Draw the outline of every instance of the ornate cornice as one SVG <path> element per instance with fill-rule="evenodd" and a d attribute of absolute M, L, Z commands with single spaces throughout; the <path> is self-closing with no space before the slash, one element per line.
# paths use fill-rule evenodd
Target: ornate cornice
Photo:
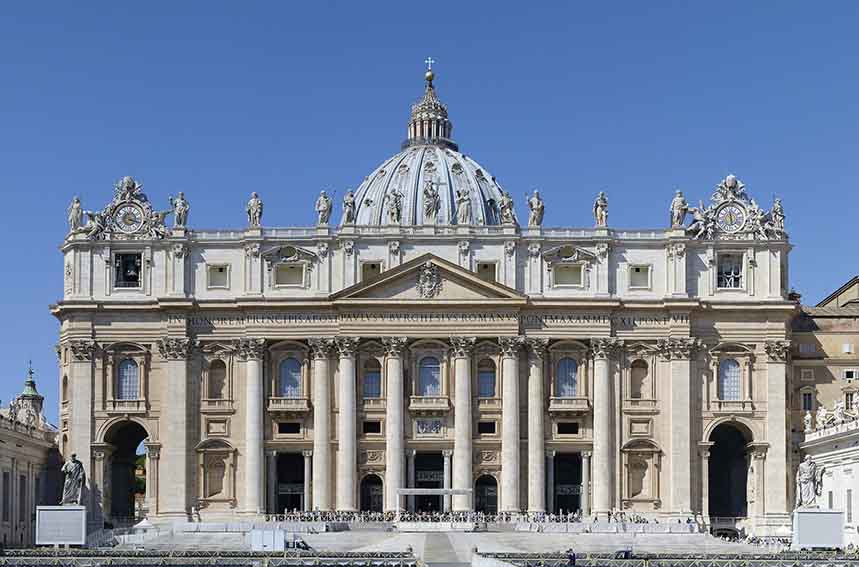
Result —
<path fill-rule="evenodd" d="M 623 342 L 616 338 L 611 337 L 607 338 L 597 338 L 591 340 L 591 347 L 593 352 L 594 358 L 600 360 L 608 358 L 617 347 L 622 346 Z"/>
<path fill-rule="evenodd" d="M 333 338 L 326 338 L 316 337 L 314 338 L 309 338 L 308 343 L 311 348 L 312 358 L 318 360 L 328 358 L 335 347 L 335 342 Z"/>
<path fill-rule="evenodd" d="M 355 356 L 360 340 L 358 337 L 349 337 L 341 336 L 335 338 L 335 345 L 340 357 L 343 358 L 349 358 Z"/>
<path fill-rule="evenodd" d="M 694 338 L 671 338 L 667 339 L 661 339 L 657 340 L 657 348 L 661 357 L 666 360 L 682 360 L 689 359 L 692 355 L 701 345 L 701 340 Z"/>
<path fill-rule="evenodd" d="M 237 341 L 236 348 L 239 353 L 240 357 L 246 360 L 263 360 L 266 349 L 266 340 L 261 338 L 245 338 Z"/>
<path fill-rule="evenodd" d="M 186 360 L 190 355 L 194 347 L 197 346 L 197 341 L 186 338 L 167 338 L 158 340 L 157 345 L 161 357 L 166 360 Z"/>
<path fill-rule="evenodd" d="M 92 361 L 98 346 L 96 342 L 91 340 L 73 340 L 68 343 L 70 350 L 75 361 Z"/>
<path fill-rule="evenodd" d="M 769 361 L 774 362 L 785 362 L 788 360 L 790 353 L 790 348 L 791 342 L 788 340 L 771 340 L 765 342 L 765 350 Z"/>
<path fill-rule="evenodd" d="M 513 358 L 517 357 L 519 351 L 523 346 L 525 342 L 524 338 L 520 336 L 516 336 L 512 337 L 499 337 L 499 344 L 503 357 Z"/>
<path fill-rule="evenodd" d="M 407 337 L 382 337 L 382 342 L 386 355 L 392 357 L 400 357 L 407 344 Z"/>
<path fill-rule="evenodd" d="M 471 337 L 451 336 L 450 339 L 452 349 L 454 357 L 469 357 L 476 343 L 476 337 Z"/>

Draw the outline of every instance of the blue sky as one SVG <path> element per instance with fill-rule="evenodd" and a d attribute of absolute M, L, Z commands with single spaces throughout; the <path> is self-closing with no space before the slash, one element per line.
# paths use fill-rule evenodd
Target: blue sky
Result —
<path fill-rule="evenodd" d="M 726 174 L 735 173 L 762 205 L 782 196 L 792 242 L 791 283 L 813 304 L 857 273 L 855 236 L 858 182 L 859 4 L 854 2 L 432 2 L 160 2 L 8 2 L 0 5 L 0 191 L 6 210 L 0 242 L 4 267 L 0 295 L 5 322 L 0 327 L 0 398 L 5 403 L 20 390 L 29 357 L 53 417 L 56 413 L 57 372 L 54 351 L 58 328 L 47 307 L 62 295 L 62 260 L 57 248 L 66 232 L 65 211 L 72 196 L 79 193 L 86 208 L 98 209 L 111 197 L 113 181 L 128 173 L 142 179 L 150 199 L 166 209 L 167 196 L 183 190 L 191 201 L 191 227 L 242 227 L 247 194 L 258 190 L 265 202 L 267 226 L 307 225 L 313 221 L 312 205 L 320 189 L 354 188 L 382 160 L 396 152 L 404 135 L 409 105 L 422 94 L 423 60 L 430 54 L 436 61 L 438 94 L 448 105 L 459 147 L 486 167 L 517 199 L 521 218 L 523 192 L 539 187 L 547 202 L 546 226 L 591 226 L 591 201 L 598 190 L 607 190 L 614 227 L 662 227 L 674 188 L 681 188 L 692 202 L 705 198 Z"/>

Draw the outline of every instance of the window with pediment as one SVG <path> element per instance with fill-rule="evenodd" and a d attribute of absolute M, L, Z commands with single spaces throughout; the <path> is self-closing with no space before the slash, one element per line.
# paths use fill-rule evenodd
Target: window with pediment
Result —
<path fill-rule="evenodd" d="M 578 364 L 575 359 L 568 357 L 564 357 L 557 362 L 556 373 L 555 396 L 562 398 L 576 398 L 578 391 Z"/>
<path fill-rule="evenodd" d="M 718 369 L 718 399 L 726 401 L 736 401 L 741 399 L 742 393 L 742 379 L 741 364 L 735 359 L 729 358 L 720 361 Z"/>
<path fill-rule="evenodd" d="M 430 356 L 420 359 L 419 368 L 418 395 L 434 397 L 442 395 L 441 382 L 441 366 L 438 358 Z"/>
<path fill-rule="evenodd" d="M 483 398 L 492 398 L 496 397 L 496 365 L 491 359 L 482 359 L 478 364 L 478 397 Z"/>
<path fill-rule="evenodd" d="M 295 358 L 289 357 L 280 362 L 279 369 L 277 387 L 277 396 L 283 398 L 289 398 L 296 399 L 301 397 L 301 363 Z"/>
<path fill-rule="evenodd" d="M 133 359 L 127 358 L 120 362 L 117 369 L 116 396 L 116 400 L 135 400 L 139 399 L 140 391 L 140 376 L 139 365 Z"/>

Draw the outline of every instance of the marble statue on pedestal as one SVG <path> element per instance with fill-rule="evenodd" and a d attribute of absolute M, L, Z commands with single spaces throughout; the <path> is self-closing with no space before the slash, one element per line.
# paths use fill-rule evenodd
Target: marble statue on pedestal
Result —
<path fill-rule="evenodd" d="M 814 431 L 813 424 L 813 419 L 812 415 L 810 411 L 806 411 L 803 419 L 804 425 L 804 432 L 807 433 Z"/>
<path fill-rule="evenodd" d="M 458 189 L 456 195 L 456 205 L 457 203 L 456 220 L 458 225 L 467 225 L 471 223 L 471 199 L 469 193 L 464 189 Z"/>
<path fill-rule="evenodd" d="M 186 228 L 190 207 L 188 201 L 186 200 L 183 192 L 179 192 L 177 198 L 170 197 L 169 201 L 173 208 L 174 218 L 174 228 Z"/>
<path fill-rule="evenodd" d="M 322 190 L 315 204 L 315 209 L 318 214 L 317 225 L 327 225 L 329 221 L 333 205 L 332 200 L 327 194 L 326 191 Z"/>
<path fill-rule="evenodd" d="M 355 222 L 355 198 L 352 190 L 348 190 L 344 196 L 343 201 L 343 212 L 342 214 L 341 225 L 352 224 Z"/>
<path fill-rule="evenodd" d="M 542 225 L 544 212 L 544 202 L 540 196 L 538 191 L 534 190 L 533 195 L 528 199 L 529 211 L 530 209 L 528 225 L 530 227 L 537 227 Z"/>
<path fill-rule="evenodd" d="M 403 193 L 396 189 L 394 189 L 386 195 L 388 218 L 389 224 L 399 225 L 402 219 L 403 197 Z"/>
<path fill-rule="evenodd" d="M 796 508 L 818 508 L 816 500 L 821 492 L 822 483 L 823 467 L 818 467 L 809 454 L 799 466 L 796 476 Z"/>
<path fill-rule="evenodd" d="M 437 188 L 437 184 L 430 179 L 426 179 L 424 183 L 423 194 L 424 224 L 436 224 L 438 213 L 440 209 L 440 196 Z"/>
<path fill-rule="evenodd" d="M 263 211 L 263 203 L 256 192 L 252 192 L 251 198 L 248 202 L 246 208 L 249 227 L 254 228 L 258 228 L 261 226 L 261 222 Z"/>
<path fill-rule="evenodd" d="M 670 206 L 671 226 L 674 227 L 682 227 L 685 222 L 685 218 L 689 208 L 688 204 L 681 191 L 676 191 L 675 196 L 672 201 Z"/>
<path fill-rule="evenodd" d="M 65 477 L 62 496 L 61 505 L 78 505 L 82 504 L 82 493 L 85 480 L 85 474 L 83 464 L 76 458 L 76 454 L 72 454 L 69 460 L 63 466 L 61 470 Z"/>
<path fill-rule="evenodd" d="M 826 422 L 828 415 L 826 409 L 821 405 L 818 409 L 816 415 L 816 429 L 824 429 L 826 426 Z"/>
<path fill-rule="evenodd" d="M 608 209 L 608 201 L 605 192 L 600 191 L 593 205 L 593 211 L 595 222 L 597 227 L 607 227 Z"/>
<path fill-rule="evenodd" d="M 68 209 L 68 223 L 70 232 L 75 232 L 81 228 L 84 214 L 79 197 L 75 196 Z"/>
<path fill-rule="evenodd" d="M 502 224 L 513 225 L 518 224 L 515 217 L 514 204 L 509 192 L 504 192 L 501 197 L 499 206 L 500 212 L 500 219 Z"/>

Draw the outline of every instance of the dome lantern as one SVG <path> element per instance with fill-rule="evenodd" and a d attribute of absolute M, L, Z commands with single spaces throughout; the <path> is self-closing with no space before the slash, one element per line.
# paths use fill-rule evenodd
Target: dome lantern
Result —
<path fill-rule="evenodd" d="M 457 145 L 451 140 L 452 124 L 448 118 L 447 107 L 437 97 L 433 83 L 435 76 L 432 65 L 435 61 L 431 58 L 427 58 L 425 62 L 427 66 L 425 77 L 426 82 L 424 95 L 421 100 L 412 105 L 410 118 L 407 129 L 407 138 L 402 145 L 403 149 L 418 145 L 435 145 L 457 150 Z"/>

